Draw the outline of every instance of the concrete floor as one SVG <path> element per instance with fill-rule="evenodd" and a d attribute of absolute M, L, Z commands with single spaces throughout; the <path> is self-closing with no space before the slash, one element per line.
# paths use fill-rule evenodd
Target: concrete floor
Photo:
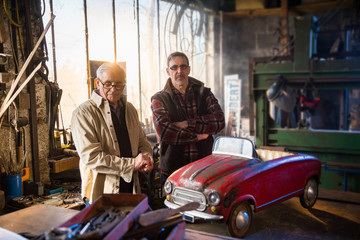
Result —
<path fill-rule="evenodd" d="M 299 198 L 295 197 L 284 202 L 254 214 L 252 226 L 248 235 L 244 239 L 290 239 L 294 240 L 313 239 L 360 239 L 360 194 L 357 194 L 359 203 L 354 203 L 324 199 L 318 199 L 312 210 L 306 210 L 300 205 Z M 196 223 L 186 223 L 186 229 L 201 231 L 226 236 L 230 236 L 225 223 L 211 222 L 200 222 Z"/>
<path fill-rule="evenodd" d="M 346 193 L 338 191 L 327 191 L 320 189 L 319 198 L 314 206 L 311 210 L 306 210 L 300 205 L 299 198 L 295 197 L 280 204 L 268 208 L 253 215 L 253 222 L 249 233 L 244 239 L 274 239 L 278 240 L 287 239 L 295 240 L 316 239 L 326 240 L 343 239 L 356 239 L 360 240 L 360 193 Z M 204 222 L 186 223 L 186 227 L 185 240 L 207 240 L 232 239 L 229 234 L 225 223 L 213 222 Z"/>

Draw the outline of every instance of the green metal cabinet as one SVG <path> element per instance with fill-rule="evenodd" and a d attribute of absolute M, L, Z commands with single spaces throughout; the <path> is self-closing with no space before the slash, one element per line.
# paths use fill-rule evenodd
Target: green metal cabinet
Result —
<path fill-rule="evenodd" d="M 257 147 L 265 146 L 276 147 L 283 147 L 291 151 L 305 153 L 318 157 L 323 163 L 321 183 L 322 188 L 332 189 L 356 192 L 360 192 L 360 132 L 343 130 L 311 130 L 307 128 L 281 128 L 269 115 L 269 102 L 266 96 L 266 92 L 280 75 L 286 80 L 288 87 L 295 89 L 302 89 L 307 81 L 312 78 L 313 85 L 317 90 L 328 89 L 360 89 L 360 57 L 351 57 L 340 59 L 323 60 L 315 57 L 313 48 L 315 44 L 314 33 L 313 21 L 309 19 L 296 21 L 296 35 L 294 55 L 290 57 L 262 58 L 250 59 L 250 71 L 250 115 L 251 121 L 250 130 L 255 136 L 255 143 Z"/>

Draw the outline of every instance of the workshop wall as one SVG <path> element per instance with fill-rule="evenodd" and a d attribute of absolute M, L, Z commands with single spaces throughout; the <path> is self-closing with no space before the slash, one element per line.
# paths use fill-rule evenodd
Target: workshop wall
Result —
<path fill-rule="evenodd" d="M 36 115 L 36 120 L 37 132 L 31 133 L 30 123 L 31 119 L 30 103 L 29 84 L 24 88 L 14 102 L 16 107 L 12 104 L 7 111 L 0 127 L 0 156 L 4 156 L 1 160 L 2 164 L 10 164 L 10 154 L 13 161 L 28 152 L 24 166 L 30 167 L 30 180 L 34 180 L 34 174 L 33 161 L 35 155 L 39 165 L 38 171 L 40 182 L 45 183 L 49 183 L 49 167 L 48 163 L 49 147 L 49 136 L 48 115 L 46 91 L 47 82 L 39 74 L 35 74 L 33 80 L 35 83 L 35 87 Z M 15 1 L 6 1 L 6 6 L 0 3 L 0 21 L 3 27 L 1 32 L 0 53 L 8 55 L 6 64 L 0 65 L 0 75 L 1 73 L 0 83 L 6 83 L 6 91 L 0 91 L 0 105 L 2 104 L 13 83 L 12 82 L 20 71 L 26 60 L 28 54 L 34 49 L 30 49 L 29 40 L 28 36 L 32 36 L 32 44 L 35 45 L 42 32 L 42 19 L 40 11 L 40 1 L 36 0 L 26 4 L 22 1 L 18 1 L 18 7 L 15 6 Z M 45 50 L 41 43 L 32 60 L 32 63 L 35 67 L 39 62 L 44 60 Z M 17 137 L 17 133 L 15 127 L 10 123 L 16 119 L 16 114 L 18 119 L 25 119 L 25 125 L 18 129 L 22 134 L 21 138 Z M 32 137 L 33 133 L 38 140 L 38 143 L 35 148 L 39 152 L 34 155 L 31 145 Z M 27 77 L 28 74 L 26 70 L 17 86 L 21 85 Z M 26 12 L 29 13 L 30 24 L 26 24 Z M 16 23 L 20 24 L 20 28 L 14 25 L 9 18 L 9 17 Z M 22 144 L 16 152 L 16 146 L 19 141 Z M 46 69 L 43 67 L 39 70 L 46 74 Z M 42 66 L 46 65 L 45 60 Z M 30 26 L 31 30 L 26 28 Z M 25 10 L 28 6 L 28 11 Z M 5 6 L 7 13 L 5 12 Z"/>
<path fill-rule="evenodd" d="M 276 55 L 281 48 L 280 41 L 280 34 L 279 30 L 280 26 L 280 17 L 278 16 L 259 17 L 247 18 L 236 18 L 224 16 L 223 33 L 223 72 L 225 76 L 227 75 L 238 74 L 240 79 L 242 80 L 242 106 L 244 107 L 241 113 L 243 118 L 249 118 L 249 58 L 260 57 L 270 57 Z M 293 35 L 294 22 L 293 18 L 289 17 L 289 34 Z"/>
<path fill-rule="evenodd" d="M 225 15 L 223 21 L 223 71 L 224 75 L 239 74 L 239 78 L 242 79 L 242 105 L 244 108 L 242 111 L 242 117 L 249 117 L 249 74 L 248 70 L 249 58 L 262 57 L 271 57 L 285 54 L 279 54 L 279 50 L 283 48 L 280 43 L 281 34 L 280 33 L 280 16 L 254 17 L 242 17 L 238 18 Z M 319 19 L 326 16 L 329 18 L 321 27 L 321 33 L 318 38 L 318 52 L 340 51 L 343 43 L 341 42 L 344 38 L 343 33 L 333 33 L 342 29 L 346 26 L 356 23 L 356 8 L 351 9 L 341 9 L 337 12 L 332 17 L 327 16 L 327 12 L 321 12 L 303 15 L 300 17 L 307 18 L 314 16 Z M 289 42 L 293 40 L 295 29 L 295 15 L 289 15 L 288 20 L 290 37 Z M 335 48 L 338 37 L 340 40 L 339 48 Z"/>

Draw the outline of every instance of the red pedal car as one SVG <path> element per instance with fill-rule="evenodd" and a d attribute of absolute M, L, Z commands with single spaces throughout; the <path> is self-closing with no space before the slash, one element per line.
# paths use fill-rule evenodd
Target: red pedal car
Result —
<path fill-rule="evenodd" d="M 251 140 L 242 138 L 220 137 L 215 140 L 212 155 L 211 155 L 182 167 L 171 175 L 167 180 L 164 186 L 166 196 L 165 205 L 170 208 L 176 208 L 189 202 L 198 202 L 201 206 L 196 210 L 184 212 L 186 220 L 194 222 L 198 218 L 212 220 L 225 220 L 231 235 L 235 237 L 244 237 L 248 232 L 252 223 L 253 213 L 284 201 L 295 196 L 300 196 L 300 202 L 303 207 L 309 209 L 315 204 L 318 196 L 318 186 L 320 182 L 321 168 L 321 162 L 313 156 L 282 151 L 277 151 L 261 149 L 255 149 Z"/>

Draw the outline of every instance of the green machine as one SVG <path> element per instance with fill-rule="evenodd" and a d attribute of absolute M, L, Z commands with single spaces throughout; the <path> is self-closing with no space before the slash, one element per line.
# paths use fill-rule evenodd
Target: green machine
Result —
<path fill-rule="evenodd" d="M 296 37 L 294 45 L 294 52 L 289 56 L 258 58 L 250 59 L 249 65 L 250 87 L 250 131 L 255 137 L 255 143 L 257 147 L 282 148 L 289 151 L 305 153 L 318 157 L 323 164 L 321 183 L 320 188 L 354 192 L 360 192 L 360 52 L 350 46 L 355 40 L 359 41 L 359 28 L 356 32 L 353 27 L 344 30 L 344 51 L 333 53 L 320 54 L 316 52 L 318 41 L 319 28 L 315 19 L 308 19 L 296 20 Z M 354 31 L 356 34 L 357 39 L 354 39 Z"/>

